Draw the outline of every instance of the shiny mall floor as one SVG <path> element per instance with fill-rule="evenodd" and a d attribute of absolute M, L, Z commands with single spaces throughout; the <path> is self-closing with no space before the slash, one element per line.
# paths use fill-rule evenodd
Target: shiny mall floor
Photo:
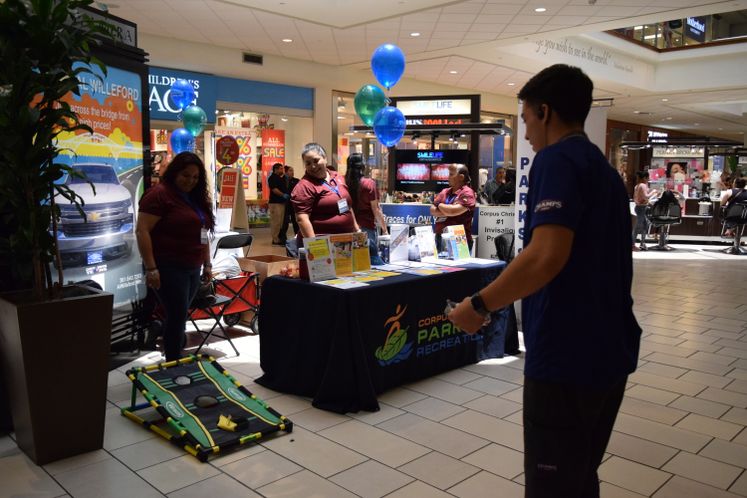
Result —
<path fill-rule="evenodd" d="M 381 394 L 379 412 L 341 415 L 315 409 L 307 399 L 266 390 L 252 381 L 260 375 L 258 336 L 245 336 L 236 341 L 242 353 L 236 358 L 227 344 L 213 342 L 211 349 L 226 354 L 220 361 L 240 382 L 294 422 L 294 432 L 203 463 L 120 415 L 118 407 L 128 403 L 131 388 L 123 367 L 110 373 L 104 449 L 41 467 L 35 466 L 17 447 L 11 435 L 0 438 L 0 497 L 181 497 L 356 497 L 522 497 L 523 493 L 521 405 L 523 357 L 484 361 Z M 603 497 L 613 498 L 650 496 L 678 498 L 747 496 L 747 258 L 719 255 L 715 246 L 677 246 L 675 253 L 635 253 L 634 308 L 644 330 L 638 371 L 630 376 L 627 392 L 600 472 Z M 271 246 L 266 231 L 258 230 L 252 254 L 282 253 L 284 249 Z M 137 363 L 151 363 L 160 359 L 158 352 L 141 357 Z"/>

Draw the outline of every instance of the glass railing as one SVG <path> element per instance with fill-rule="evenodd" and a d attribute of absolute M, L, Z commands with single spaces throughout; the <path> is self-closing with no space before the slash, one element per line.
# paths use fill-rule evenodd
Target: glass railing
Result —
<path fill-rule="evenodd" d="M 687 47 L 696 47 L 708 44 L 747 41 L 747 9 L 726 13 L 672 20 L 654 24 L 647 24 L 613 30 L 612 33 L 645 45 L 653 49 L 662 51 Z"/>

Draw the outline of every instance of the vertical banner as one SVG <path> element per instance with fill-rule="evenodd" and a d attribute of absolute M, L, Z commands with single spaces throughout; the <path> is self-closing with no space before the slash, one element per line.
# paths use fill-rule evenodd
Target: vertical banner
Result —
<path fill-rule="evenodd" d="M 215 126 L 214 136 L 217 142 L 224 136 L 231 136 L 236 140 L 239 150 L 238 158 L 234 165 L 243 174 L 243 187 L 246 192 L 246 198 L 251 199 L 257 199 L 257 194 L 256 179 L 257 175 L 256 154 L 255 146 L 256 144 L 256 133 L 253 129 L 247 128 L 236 128 Z"/>
<path fill-rule="evenodd" d="M 518 155 L 515 201 L 515 254 L 519 254 L 523 248 L 524 242 L 524 225 L 526 214 L 526 199 L 528 190 L 529 180 L 528 182 L 530 168 L 535 155 L 529 142 L 524 138 L 526 134 L 526 125 L 521 117 L 522 113 L 522 105 L 520 102 L 518 112 L 519 117 L 516 136 L 517 140 L 517 157 Z"/>
<path fill-rule="evenodd" d="M 262 176 L 261 180 L 262 190 L 262 199 L 266 200 L 269 199 L 269 189 L 267 186 L 267 177 L 272 173 L 272 165 L 278 162 L 284 164 L 285 154 L 285 134 L 284 130 L 278 130 L 266 128 L 262 130 L 261 134 L 262 140 Z"/>
<path fill-rule="evenodd" d="M 234 169 L 224 169 L 221 174 L 221 181 L 220 198 L 218 208 L 221 209 L 233 209 L 238 183 L 238 171 Z"/>
<path fill-rule="evenodd" d="M 57 232 L 65 281 L 94 280 L 114 296 L 114 307 L 144 298 L 145 292 L 140 256 L 135 240 L 134 232 L 137 203 L 143 191 L 143 166 L 142 95 L 143 81 L 139 74 L 110 66 L 104 76 L 98 67 L 90 67 L 95 74 L 80 74 L 79 95 L 70 94 L 65 99 L 79 116 L 81 122 L 92 128 L 93 134 L 82 130 L 60 133 L 57 144 L 63 151 L 58 159 L 87 176 L 88 181 L 71 177 L 60 178 L 84 201 L 85 223 L 75 206 L 59 195 L 56 200 L 62 214 Z"/>

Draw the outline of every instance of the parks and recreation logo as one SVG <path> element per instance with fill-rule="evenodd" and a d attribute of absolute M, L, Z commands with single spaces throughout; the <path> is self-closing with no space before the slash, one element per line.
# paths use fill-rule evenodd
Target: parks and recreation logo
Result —
<path fill-rule="evenodd" d="M 414 351 L 417 358 L 428 356 L 437 352 L 457 347 L 472 341 L 481 340 L 482 336 L 478 334 L 471 336 L 464 333 L 448 319 L 446 314 L 435 315 L 422 318 L 417 320 L 417 333 L 414 341 L 409 341 L 408 331 L 410 327 L 402 327 L 401 320 L 408 308 L 398 304 L 394 314 L 385 321 L 384 327 L 388 329 L 384 345 L 377 348 L 374 354 L 381 366 L 388 366 L 405 360 L 411 356 Z"/>

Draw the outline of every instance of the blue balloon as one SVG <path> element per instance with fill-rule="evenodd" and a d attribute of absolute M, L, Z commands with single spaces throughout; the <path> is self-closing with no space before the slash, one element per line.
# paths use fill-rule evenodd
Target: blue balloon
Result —
<path fill-rule="evenodd" d="M 376 78 L 381 85 L 388 89 L 394 86 L 400 79 L 404 73 L 405 65 L 405 58 L 404 54 L 400 48 L 393 44 L 383 44 L 376 49 L 373 54 L 371 60 L 371 65 L 373 73 Z"/>
<path fill-rule="evenodd" d="M 175 154 L 187 151 L 188 152 L 193 152 L 195 147 L 195 140 L 193 135 L 189 131 L 184 128 L 178 128 L 171 133 L 170 142 L 172 150 Z"/>
<path fill-rule="evenodd" d="M 194 102 L 196 96 L 194 88 L 191 83 L 183 79 L 176 79 L 170 89 L 169 97 L 173 104 L 180 110 L 182 110 Z"/>
<path fill-rule="evenodd" d="M 387 106 L 378 111 L 374 118 L 373 125 L 374 131 L 379 141 L 388 147 L 396 145 L 403 136 L 406 126 L 406 120 L 404 115 L 398 108 Z"/>

